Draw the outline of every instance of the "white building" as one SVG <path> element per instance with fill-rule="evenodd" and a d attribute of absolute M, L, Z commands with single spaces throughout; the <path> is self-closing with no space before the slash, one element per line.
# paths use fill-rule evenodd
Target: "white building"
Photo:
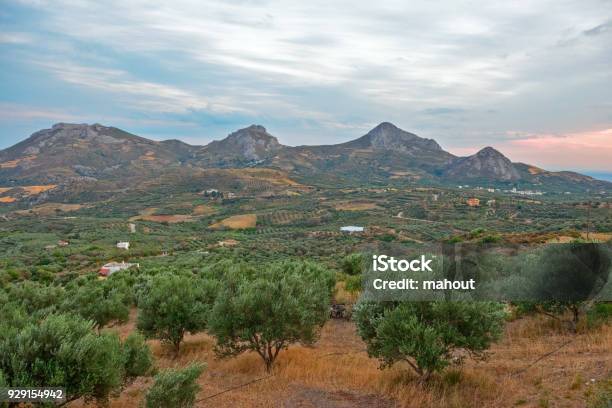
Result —
<path fill-rule="evenodd" d="M 342 226 L 340 229 L 341 232 L 351 233 L 362 232 L 364 231 L 364 227 L 358 226 Z"/>
<path fill-rule="evenodd" d="M 99 276 L 109 276 L 116 272 L 136 266 L 139 269 L 139 263 L 127 263 L 123 262 L 119 263 L 115 262 L 110 262 L 101 267 L 99 271 Z"/>
<path fill-rule="evenodd" d="M 118 242 L 116 246 L 117 248 L 122 249 L 129 250 L 130 243 L 128 242 Z"/>

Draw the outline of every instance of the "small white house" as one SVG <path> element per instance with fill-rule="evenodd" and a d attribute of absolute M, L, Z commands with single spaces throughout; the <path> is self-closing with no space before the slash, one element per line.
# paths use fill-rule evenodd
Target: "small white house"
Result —
<path fill-rule="evenodd" d="M 127 263 L 123 262 L 119 263 L 115 262 L 111 262 L 102 266 L 99 272 L 99 276 L 107 277 L 116 272 L 130 268 L 134 266 L 139 268 L 139 263 Z"/>
<path fill-rule="evenodd" d="M 129 250 L 130 243 L 128 242 L 118 242 L 116 246 L 117 248 L 122 249 Z"/>
<path fill-rule="evenodd" d="M 364 231 L 364 227 L 358 226 L 342 226 L 340 229 L 341 232 L 350 233 L 355 233 L 362 232 Z"/>

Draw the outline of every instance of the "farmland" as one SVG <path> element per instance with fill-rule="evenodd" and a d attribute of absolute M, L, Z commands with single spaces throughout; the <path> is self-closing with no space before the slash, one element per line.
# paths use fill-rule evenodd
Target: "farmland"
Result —
<path fill-rule="evenodd" d="M 141 268 L 115 274 L 107 282 L 129 282 L 135 289 L 157 275 L 172 274 L 200 276 L 215 265 L 229 261 L 257 266 L 283 261 L 308 260 L 334 273 L 335 279 L 333 300 L 350 308 L 359 298 L 341 260 L 352 254 L 413 247 L 430 242 L 498 242 L 534 246 L 550 242 L 609 241 L 612 228 L 609 199 L 602 197 L 543 196 L 535 200 L 506 194 L 443 188 L 372 187 L 347 189 L 307 188 L 280 180 L 276 186 L 247 181 L 243 190 L 233 190 L 233 184 L 213 186 L 235 194 L 230 198 L 207 196 L 201 192 L 211 186 L 174 185 L 139 193 L 122 193 L 110 200 L 73 203 L 50 202 L 24 207 L 23 203 L 8 203 L 1 207 L 0 230 L 0 286 L 7 288 L 27 282 L 70 290 L 72 283 L 94 278 L 100 266 L 110 261 L 138 263 Z M 574 333 L 565 325 L 540 314 L 524 314 L 514 308 L 508 314 L 499 340 L 492 343 L 484 360 L 465 359 L 462 365 L 452 365 L 425 383 L 402 362 L 382 371 L 376 358 L 369 357 L 354 321 L 333 318 L 324 324 L 312 345 L 293 344 L 279 354 L 271 372 L 267 374 L 256 352 L 246 352 L 232 358 L 220 358 L 215 351 L 216 338 L 205 330 L 185 335 L 177 358 L 165 343 L 153 337 L 147 340 L 156 368 L 186 367 L 194 361 L 208 364 L 198 381 L 197 406 L 213 406 L 434 407 L 482 406 L 487 407 L 538 406 L 591 407 L 610 389 L 612 335 L 610 323 L 591 325 L 585 317 Z M 148 375 L 139 377 L 108 400 L 111 407 L 135 406 L 143 402 L 155 379 Z M 115 333 L 123 339 L 138 331 L 138 305 L 129 303 L 130 315 L 104 326 L 102 333 Z M 348 234 L 340 232 L 341 225 L 364 226 L 364 233 Z M 465 203 L 468 197 L 478 197 L 482 204 L 472 208 Z M 91 403 L 79 397 L 68 406 L 87 406 Z M 129 251 L 115 247 L 118 241 L 130 241 Z M 264 173 L 265 183 L 277 173 Z"/>

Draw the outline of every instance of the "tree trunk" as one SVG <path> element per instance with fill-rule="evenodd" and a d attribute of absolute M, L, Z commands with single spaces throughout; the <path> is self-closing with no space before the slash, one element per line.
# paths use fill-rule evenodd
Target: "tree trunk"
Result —
<path fill-rule="evenodd" d="M 180 346 L 181 340 L 180 340 L 173 342 L 174 350 L 174 354 L 173 358 L 176 359 L 178 358 L 180 350 Z"/>

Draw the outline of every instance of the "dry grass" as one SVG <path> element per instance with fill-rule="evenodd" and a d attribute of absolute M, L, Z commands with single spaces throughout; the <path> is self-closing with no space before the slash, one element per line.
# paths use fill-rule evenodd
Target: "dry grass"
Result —
<path fill-rule="evenodd" d="M 146 161 L 153 161 L 157 160 L 157 157 L 156 157 L 154 152 L 150 151 L 148 151 L 143 155 L 139 157 L 139 160 Z"/>
<path fill-rule="evenodd" d="M 245 214 L 241 215 L 235 215 L 213 224 L 208 227 L 214 229 L 225 228 L 234 229 L 238 229 L 253 228 L 256 226 L 257 218 L 256 214 Z"/>
<path fill-rule="evenodd" d="M 156 214 L 158 208 L 151 207 L 142 210 L 139 215 L 129 218 L 129 221 L 148 221 L 160 223 L 174 223 L 193 222 L 202 217 L 213 214 L 217 211 L 213 208 L 206 205 L 198 205 L 193 208 L 191 215 L 187 214 Z"/>
<path fill-rule="evenodd" d="M 23 162 L 30 162 L 36 159 L 38 157 L 35 155 L 31 155 L 29 156 L 25 156 L 21 158 L 10 161 L 0 163 L 0 168 L 14 168 L 21 164 Z"/>
<path fill-rule="evenodd" d="M 274 368 L 274 377 L 231 391 L 201 402 L 197 406 L 226 408 L 245 407 L 387 407 L 390 398 L 399 407 L 528 407 L 583 407 L 590 390 L 612 375 L 612 327 L 606 326 L 591 332 L 575 335 L 566 332 L 543 317 L 530 317 L 508 323 L 503 339 L 492 347 L 489 358 L 485 361 L 467 361 L 460 371 L 452 368 L 426 385 L 420 383 L 407 366 L 399 364 L 388 370 L 379 370 L 377 361 L 368 357 L 352 323 L 343 321 L 330 321 L 323 328 L 320 339 L 314 347 L 293 346 L 281 353 Z M 160 368 L 185 366 L 193 361 L 206 362 L 208 368 L 199 380 L 202 390 L 199 395 L 200 399 L 267 375 L 257 354 L 249 353 L 232 359 L 218 360 L 213 353 L 214 340 L 205 334 L 187 336 L 178 359 L 173 360 L 169 350 L 156 341 L 149 342 Z M 111 401 L 110 407 L 133 407 L 140 403 L 150 380 L 140 379 Z M 570 344 L 536 364 L 529 367 L 538 357 L 555 349 L 569 340 L 573 340 Z M 129 323 L 115 328 L 125 337 L 134 327 L 135 312 Z M 71 407 L 83 406 L 80 401 Z"/>
<path fill-rule="evenodd" d="M 228 169 L 229 172 L 243 179 L 255 179 L 268 182 L 268 183 L 279 186 L 304 187 L 304 186 L 288 177 L 286 173 L 278 170 L 259 168 L 248 168 L 244 169 Z"/>
<path fill-rule="evenodd" d="M 604 242 L 606 242 L 610 240 L 612 240 L 612 233 L 608 232 L 606 233 L 602 233 L 592 232 L 588 234 L 588 239 Z M 581 233 L 582 238 L 587 239 L 587 234 L 585 233 Z"/>
<path fill-rule="evenodd" d="M 346 282 L 342 281 L 337 281 L 335 288 L 334 298 L 337 303 L 342 304 L 355 304 L 359 296 L 359 292 L 350 292 L 346 290 L 345 285 L 346 287 Z"/>
<path fill-rule="evenodd" d="M 172 215 L 148 215 L 137 217 L 136 220 L 149 221 L 160 223 L 166 222 L 169 223 L 173 223 L 192 222 L 197 219 L 190 215 L 178 214 Z"/>
<path fill-rule="evenodd" d="M 20 188 L 24 190 L 28 195 L 36 195 L 49 190 L 53 189 L 57 187 L 57 185 L 36 185 L 32 186 L 21 186 Z"/>
<path fill-rule="evenodd" d="M 78 204 L 47 203 L 43 204 L 32 208 L 33 209 L 15 211 L 16 214 L 23 215 L 37 215 L 46 216 L 55 214 L 58 211 L 67 212 L 76 211 L 84 207 L 84 205 Z"/>
<path fill-rule="evenodd" d="M 351 211 L 363 211 L 370 210 L 379 209 L 376 203 L 372 202 L 362 201 L 351 201 L 347 202 L 343 202 L 337 203 L 333 206 L 336 210 Z"/>
<path fill-rule="evenodd" d="M 194 215 L 201 216 L 206 216 L 214 214 L 218 211 L 214 208 L 204 204 L 202 204 L 194 207 L 193 212 Z"/>
<path fill-rule="evenodd" d="M 11 203 L 16 201 L 16 198 L 8 196 L 4 197 L 0 197 L 0 203 Z"/>

